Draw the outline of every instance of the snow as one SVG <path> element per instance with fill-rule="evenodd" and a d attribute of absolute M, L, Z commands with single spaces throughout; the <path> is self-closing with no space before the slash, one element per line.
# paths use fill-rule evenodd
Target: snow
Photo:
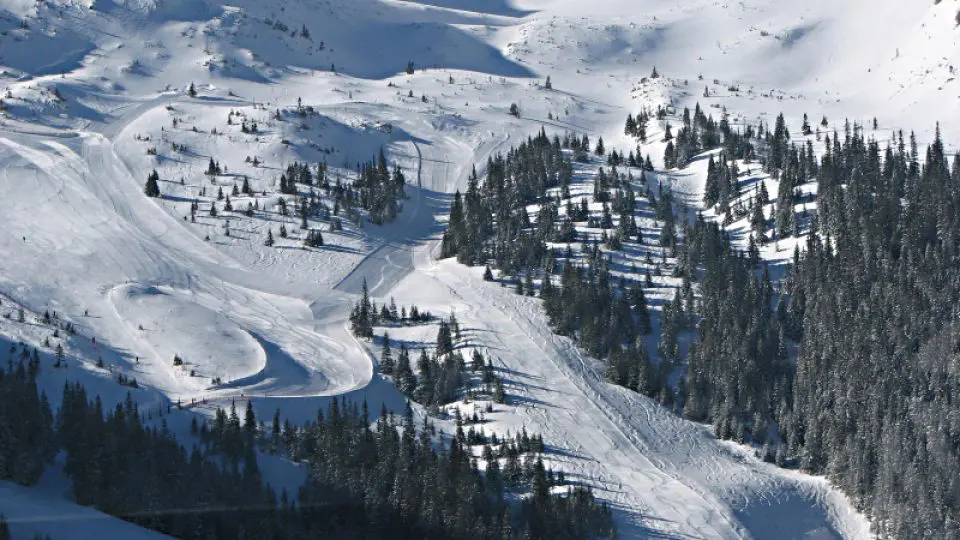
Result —
<path fill-rule="evenodd" d="M 9 482 L 0 482 L 0 509 L 6 516 L 13 538 L 32 538 L 36 535 L 48 535 L 52 538 L 72 538 L 80 540 L 93 540 L 102 538 L 157 539 L 168 537 L 112 517 L 87 507 L 76 505 L 61 497 L 57 493 L 45 491 L 41 488 L 25 488 Z"/>
<path fill-rule="evenodd" d="M 403 397 L 375 371 L 375 345 L 354 340 L 345 321 L 365 279 L 378 302 L 391 298 L 438 313 L 456 312 L 471 347 L 490 353 L 507 376 L 508 405 L 491 414 L 490 430 L 540 432 L 551 451 L 547 461 L 613 504 L 623 537 L 780 538 L 868 538 L 868 522 L 827 481 L 761 463 L 749 450 L 714 440 L 705 427 L 684 421 L 643 396 L 603 383 L 599 365 L 550 332 L 535 300 L 481 279 L 481 270 L 434 259 L 452 192 L 464 189 L 470 169 L 540 130 L 602 135 L 608 149 L 630 151 L 637 144 L 622 134 L 626 114 L 657 105 L 700 106 L 716 118 L 726 109 L 733 124 L 771 122 L 781 110 L 794 133 L 804 112 L 842 131 L 844 117 L 869 125 L 877 115 L 881 142 L 895 129 L 916 130 L 921 143 L 930 140 L 937 119 L 948 141 L 958 133 L 956 2 L 648 0 L 605 0 L 587 5 L 569 0 L 327 0 L 282 2 L 154 0 L 0 1 L 0 82 L 5 110 L 0 123 L 0 215 L 5 219 L 0 241 L 0 313 L 27 306 L 28 323 L 0 318 L 2 339 L 41 345 L 52 329 L 29 321 L 48 308 L 78 325 L 79 335 L 62 341 L 70 360 L 67 369 L 41 375 L 41 384 L 56 404 L 64 379 L 80 379 L 108 401 L 120 401 L 129 389 L 112 381 L 118 372 L 136 378 L 142 389 L 133 393 L 143 408 L 204 399 L 207 404 L 171 416 L 171 428 L 183 434 L 190 414 L 210 414 L 211 407 L 252 399 L 259 418 L 268 419 L 277 407 L 290 421 L 308 421 L 333 398 L 366 399 L 372 412 L 403 407 Z M 327 245 L 303 250 L 297 217 L 285 219 L 292 237 L 264 247 L 268 228 L 277 236 L 277 180 L 288 163 L 327 161 L 334 176 L 347 178 L 380 149 L 407 174 L 409 198 L 395 224 L 327 231 L 328 221 L 314 220 Z M 0 510 L 9 516 L 90 515 L 108 536 L 132 536 L 107 527 L 126 527 L 47 490 L 3 485 Z M 209 217 L 203 205 L 195 224 L 184 220 L 193 199 L 207 206 L 218 186 L 227 192 L 246 175 L 256 195 L 232 198 L 237 208 L 256 201 L 260 214 Z M 686 169 L 655 174 L 693 208 L 701 204 L 706 158 Z M 266 475 L 277 484 L 294 489 L 303 470 L 264 455 Z M 764 259 L 786 260 L 801 239 L 763 246 Z M 261 132 L 247 135 L 225 121 L 230 111 L 257 122 Z M 164 198 L 147 199 L 142 182 L 156 168 Z M 229 169 L 213 183 L 203 174 L 212 156 Z M 404 330 L 394 338 L 429 343 L 430 330 Z M 641 149 L 659 165 L 664 143 L 652 142 Z M 742 239 L 750 226 L 743 219 L 729 226 Z M 295 113 L 298 98 L 315 112 L 302 117 Z M 776 181 L 756 175 L 774 197 Z M 519 104 L 520 119 L 506 114 L 511 102 Z M 664 77 L 645 80 L 655 64 Z M 199 96 L 186 95 L 192 82 Z"/>

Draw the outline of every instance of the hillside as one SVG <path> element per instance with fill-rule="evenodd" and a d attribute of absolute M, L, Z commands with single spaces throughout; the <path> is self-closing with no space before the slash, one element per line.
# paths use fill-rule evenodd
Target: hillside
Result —
<path fill-rule="evenodd" d="M 524 429 L 541 435 L 548 450 L 542 458 L 611 506 L 620 538 L 864 538 L 869 536 L 869 521 L 824 479 L 780 468 L 756 458 L 749 446 L 717 441 L 705 425 L 683 419 L 657 401 L 605 381 L 605 366 L 568 337 L 556 336 L 537 299 L 516 295 L 505 273 L 485 283 L 482 268 L 437 259 L 455 192 L 467 193 L 474 166 L 482 179 L 489 160 L 539 133 L 602 138 L 608 150 L 650 156 L 654 170 L 619 166 L 632 175 L 639 202 L 632 215 L 645 242 L 630 242 L 619 259 L 617 278 L 655 274 L 645 291 L 658 335 L 663 311 L 683 283 L 673 273 L 679 260 L 667 249 L 653 242 L 665 219 L 642 193 L 675 193 L 677 219 L 692 218 L 702 211 L 710 222 L 724 221 L 704 203 L 708 156 L 680 170 L 664 166 L 667 122 L 678 128 L 680 111 L 697 105 L 717 118 L 727 113 L 733 126 L 772 125 L 782 111 L 796 141 L 806 137 L 795 132 L 806 113 L 824 132 L 843 131 L 845 118 L 883 142 L 894 130 L 915 131 L 920 143 L 932 142 L 937 121 L 947 142 L 959 132 L 957 2 L 606 0 L 588 6 L 568 0 L 298 0 L 281 3 L 215 0 L 49 0 L 0 2 L 0 337 L 39 348 L 50 360 L 60 344 L 69 360 L 67 370 L 42 370 L 38 383 L 57 404 L 66 379 L 81 381 L 110 404 L 121 403 L 129 387 L 114 381 L 136 379 L 141 408 L 188 405 L 170 418 L 171 429 L 189 441 L 186 431 L 193 417 L 212 418 L 213 408 L 251 400 L 259 418 L 270 418 L 276 409 L 297 424 L 313 420 L 336 397 L 368 401 L 370 411 L 403 412 L 405 397 L 379 370 L 380 337 L 385 328 L 402 341 L 434 350 L 435 323 L 398 330 L 378 326 L 376 340 L 357 339 L 350 331 L 349 312 L 364 288 L 382 306 L 392 298 L 446 317 L 454 313 L 465 331 L 456 347 L 492 357 L 508 396 L 489 415 L 483 429 L 503 435 Z M 18 535 L 36 507 L 49 502 L 70 516 L 70 500 L 44 488 L 8 488 L 0 499 L 0 513 L 6 514 Z M 569 202 L 588 197 L 601 168 L 610 173 L 610 164 L 596 155 L 575 164 Z M 260 457 L 273 485 L 298 488 L 303 469 L 273 455 Z M 670 106 L 671 115 L 650 124 L 649 142 L 623 133 L 626 115 Z M 455 432 L 450 410 L 475 411 L 462 395 L 443 413 L 414 404 L 418 419 L 431 413 L 441 430 Z M 806 236 L 763 246 L 763 258 L 780 265 Z M 774 198 L 779 181 L 741 161 L 745 183 L 761 182 Z M 77 327 L 76 335 L 37 322 L 46 310 Z M 745 216 L 725 223 L 745 248 L 751 225 Z M 574 235 L 599 240 L 608 228 L 585 222 Z M 815 211 L 814 183 L 800 187 L 809 195 L 798 211 Z M 590 202 L 589 217 L 599 223 L 603 204 Z M 159 197 L 144 192 L 154 172 Z M 577 261 L 586 260 L 584 247 L 574 243 Z M 56 538 L 63 528 L 35 529 Z M 739 203 L 749 205 L 752 191 L 743 190 Z M 692 330 L 680 339 L 685 355 Z M 536 224 L 539 205 L 528 205 Z M 77 508 L 77 520 L 93 519 Z"/>

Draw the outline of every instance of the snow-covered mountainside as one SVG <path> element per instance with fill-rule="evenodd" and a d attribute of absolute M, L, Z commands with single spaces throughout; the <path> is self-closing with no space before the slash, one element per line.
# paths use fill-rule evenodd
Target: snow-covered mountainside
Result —
<path fill-rule="evenodd" d="M 113 381 L 136 379 L 141 406 L 190 405 L 170 426 L 184 436 L 192 414 L 250 399 L 261 419 L 280 409 L 282 417 L 301 424 L 336 397 L 368 401 L 371 411 L 403 411 L 405 398 L 377 369 L 378 348 L 350 333 L 349 312 L 365 286 L 380 305 L 393 298 L 446 317 L 454 312 L 467 336 L 462 346 L 492 355 L 505 380 L 508 399 L 487 417 L 486 431 L 503 434 L 523 429 L 543 436 L 548 466 L 585 485 L 611 506 L 621 538 L 866 538 L 870 523 L 824 480 L 762 462 L 746 447 L 716 441 L 707 427 L 682 419 L 651 399 L 603 381 L 603 369 L 566 338 L 556 337 L 533 300 L 483 280 L 483 270 L 436 258 L 454 192 L 466 190 L 472 169 L 535 134 L 585 134 L 625 153 L 638 147 L 622 128 L 627 114 L 668 105 L 729 112 L 734 123 L 771 123 L 780 111 L 796 127 L 805 113 L 842 131 L 844 117 L 867 125 L 877 116 L 877 139 L 902 128 L 929 143 L 937 120 L 946 137 L 960 132 L 958 2 L 783 0 L 602 0 L 589 4 L 568 0 L 233 0 L 0 0 L 0 187 L 0 314 L 2 343 L 24 342 L 51 355 L 61 345 L 69 362 L 66 370 L 40 373 L 39 384 L 56 401 L 66 380 L 80 380 L 113 407 L 130 389 Z M 0 508 L 15 535 L 72 536 L 37 508 L 49 504 L 57 519 L 98 528 L 97 514 L 71 505 L 59 478 L 45 479 L 39 489 L 0 485 Z M 652 157 L 656 177 L 684 195 L 693 215 L 702 202 L 706 161 L 679 172 L 662 170 L 664 146 L 659 137 L 641 150 Z M 391 183 L 367 186 L 369 197 L 353 201 L 337 187 L 361 182 L 382 151 L 388 176 L 396 169 L 405 179 L 404 196 L 390 198 Z M 303 480 L 300 468 L 262 455 L 268 481 L 294 489 Z M 35 322 L 45 310 L 74 325 L 77 333 L 52 336 L 50 327 Z M 394 332 L 394 338 L 432 347 L 435 326 Z M 657 275 L 654 308 L 671 299 L 678 280 Z M 787 259 L 793 245 L 766 249 L 766 258 Z M 292 185 L 302 163 L 317 184 Z M 594 178 L 599 162 L 577 169 L 578 182 Z M 129 538 L 122 523 L 108 522 L 101 532 Z M 146 196 L 145 185 L 155 171 L 159 197 Z M 656 227 L 650 215 L 640 229 Z"/>

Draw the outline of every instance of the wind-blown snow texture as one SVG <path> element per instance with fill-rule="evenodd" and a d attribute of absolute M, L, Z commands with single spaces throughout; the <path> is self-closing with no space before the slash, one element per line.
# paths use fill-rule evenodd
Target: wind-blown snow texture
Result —
<path fill-rule="evenodd" d="M 206 400 L 208 405 L 251 396 L 263 419 L 278 406 L 290 420 L 307 421 L 329 397 L 342 395 L 401 408 L 403 397 L 377 374 L 369 350 L 348 333 L 346 318 L 365 278 L 373 294 L 445 313 L 453 308 L 475 344 L 493 353 L 507 376 L 512 405 L 494 414 L 493 430 L 525 428 L 544 435 L 552 463 L 614 505 L 622 537 L 717 538 L 854 538 L 868 536 L 868 522 L 823 481 L 761 463 L 739 447 L 715 441 L 704 427 L 683 421 L 650 400 L 603 382 L 595 362 L 582 356 L 570 341 L 554 336 L 532 300 L 480 280 L 480 271 L 435 259 L 436 242 L 452 192 L 464 188 L 470 168 L 542 128 L 604 136 L 608 148 L 632 149 L 621 128 L 627 113 L 662 104 L 724 107 L 738 119 L 770 118 L 782 110 L 794 125 L 803 113 L 836 121 L 880 117 L 880 130 L 915 129 L 923 142 L 936 119 L 958 119 L 956 2 L 807 1 L 607 0 L 586 4 L 569 0 L 295 0 L 291 2 L 151 0 L 0 1 L 0 61 L 5 113 L 0 123 L 1 309 L 55 310 L 81 330 L 67 345 L 74 376 L 116 401 L 127 389 L 109 381 L 119 371 L 148 388 L 135 396 L 148 402 Z M 227 191 L 245 174 L 256 195 L 233 202 L 274 211 L 279 172 L 293 161 L 328 162 L 342 176 L 381 149 L 406 172 L 409 196 L 396 223 L 325 233 L 325 248 L 304 250 L 294 238 L 263 246 L 272 219 L 199 215 L 195 224 L 184 219 L 201 188 L 215 189 L 203 173 L 211 156 L 229 169 L 218 181 Z M 46 503 L 69 507 L 57 492 L 0 487 L 0 508 L 17 528 Z M 43 332 L 3 319 L 0 330 L 5 339 L 41 344 Z M 698 202 L 704 174 L 694 171 L 663 175 Z M 225 122 L 230 111 L 259 122 L 259 134 L 246 134 Z M 75 507 L 58 514 L 84 527 L 108 527 Z M 160 199 L 145 198 L 142 183 L 154 168 L 160 176 Z M 316 113 L 304 119 L 288 115 L 299 98 Z M 62 376 L 40 378 L 52 396 L 59 394 Z M 639 84 L 655 65 L 666 77 L 655 84 Z M 288 467 L 276 466 L 276 482 L 292 484 Z M 506 114 L 511 102 L 521 106 L 519 119 Z M 655 142 L 643 150 L 657 158 L 663 151 Z M 540 85 L 549 74 L 555 89 Z M 417 73 L 403 72 L 411 60 Z"/>

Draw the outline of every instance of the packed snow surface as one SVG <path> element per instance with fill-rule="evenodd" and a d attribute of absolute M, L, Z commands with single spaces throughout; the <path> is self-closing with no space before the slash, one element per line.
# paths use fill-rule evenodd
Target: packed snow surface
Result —
<path fill-rule="evenodd" d="M 549 462 L 614 506 L 622 538 L 863 538 L 869 523 L 823 480 L 759 462 L 748 449 L 714 440 L 706 427 L 685 421 L 648 399 L 604 382 L 597 362 L 582 355 L 570 341 L 553 335 L 534 300 L 481 280 L 482 270 L 436 260 L 437 242 L 453 192 L 464 189 L 471 169 L 541 129 L 603 136 L 608 147 L 629 151 L 637 144 L 623 135 L 623 120 L 643 107 L 700 105 L 716 117 L 724 107 L 736 122 L 770 121 L 782 110 L 795 128 L 804 112 L 842 128 L 843 117 L 865 123 L 878 116 L 878 138 L 898 129 L 916 130 L 920 141 L 929 140 L 938 119 L 948 141 L 959 127 L 957 2 L 645 0 L 603 0 L 587 4 L 570 0 L 298 0 L 288 2 L 152 0 L 4 0 L 0 2 L 0 77 L 4 112 L 0 122 L 1 310 L 55 311 L 80 329 L 67 343 L 71 377 L 82 380 L 108 399 L 121 400 L 127 389 L 111 382 L 118 372 L 138 379 L 143 406 L 172 402 L 219 404 L 252 398 L 262 418 L 279 406 L 287 419 L 306 421 L 331 397 L 343 395 L 398 409 L 404 398 L 376 372 L 371 348 L 348 332 L 348 314 L 365 279 L 374 297 L 458 315 L 472 346 L 489 352 L 507 377 L 510 405 L 492 414 L 491 430 L 540 432 L 550 449 Z M 328 163 L 334 178 L 346 178 L 381 149 L 406 175 L 408 196 L 395 223 L 324 231 L 324 247 L 304 249 L 298 218 L 279 214 L 278 177 L 292 162 Z M 93 523 L 108 536 L 131 537 L 122 524 L 69 504 L 58 491 L 2 486 L 0 508 L 17 525 L 45 505 Z M 657 173 L 698 205 L 705 163 L 685 171 Z M 218 187 L 228 194 L 246 177 L 253 193 L 232 197 L 237 211 L 210 217 L 206 211 Z M 0 335 L 41 345 L 43 332 L 3 319 Z M 157 170 L 162 198 L 146 198 L 143 183 Z M 282 223 L 292 232 L 268 248 L 263 240 Z M 43 376 L 42 385 L 57 398 L 64 376 Z M 213 180 L 203 175 L 212 157 L 226 168 Z M 251 134 L 227 117 L 259 124 Z M 653 142 L 644 148 L 657 161 L 663 147 Z M 191 202 L 200 200 L 202 211 L 189 220 Z M 655 65 L 664 78 L 643 81 Z M 519 119 L 506 114 L 512 102 L 521 108 Z M 238 210 L 256 204 L 252 217 Z"/>

